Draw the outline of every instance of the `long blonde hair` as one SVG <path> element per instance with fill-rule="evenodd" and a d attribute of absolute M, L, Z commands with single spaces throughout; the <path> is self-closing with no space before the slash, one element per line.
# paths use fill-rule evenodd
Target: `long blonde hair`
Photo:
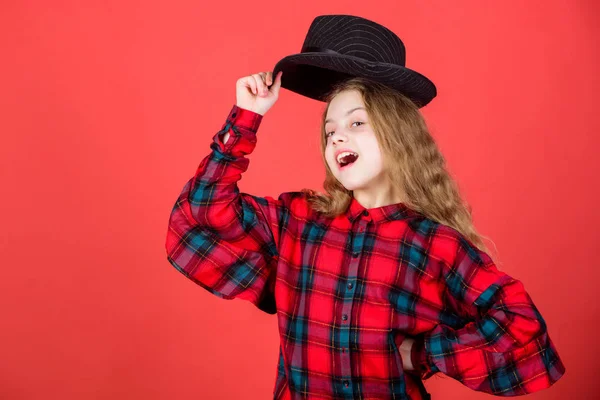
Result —
<path fill-rule="evenodd" d="M 320 147 L 322 158 L 326 168 L 326 176 L 323 187 L 327 194 L 319 193 L 311 189 L 303 189 L 313 210 L 332 217 L 345 213 L 351 201 L 352 192 L 348 190 L 335 178 L 325 158 L 326 138 L 325 121 L 331 100 L 343 90 L 356 90 L 361 94 L 377 140 L 381 149 L 384 169 L 397 192 L 405 194 L 404 204 L 434 221 L 454 228 L 481 250 L 489 253 L 481 238 L 488 238 L 479 234 L 473 224 L 470 205 L 461 198 L 457 184 L 446 170 L 444 159 L 428 129 L 424 119 L 417 106 L 406 96 L 379 83 L 362 78 L 352 78 L 339 83 L 331 90 L 326 99 L 327 104 L 323 112 L 321 123 Z"/>

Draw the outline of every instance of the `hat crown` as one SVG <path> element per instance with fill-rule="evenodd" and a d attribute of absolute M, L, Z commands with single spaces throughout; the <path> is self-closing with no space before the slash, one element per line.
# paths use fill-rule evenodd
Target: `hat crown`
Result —
<path fill-rule="evenodd" d="M 404 44 L 398 36 L 386 27 L 361 17 L 349 15 L 323 15 L 315 18 L 310 26 L 301 50 L 302 53 L 309 52 L 325 52 L 336 53 L 359 58 L 372 62 L 387 63 L 405 66 L 406 60 L 406 53 Z"/>

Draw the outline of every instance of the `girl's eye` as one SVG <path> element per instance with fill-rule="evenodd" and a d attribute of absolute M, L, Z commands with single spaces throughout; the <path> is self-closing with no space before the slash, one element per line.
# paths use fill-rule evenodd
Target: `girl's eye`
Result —
<path fill-rule="evenodd" d="M 364 123 L 360 121 L 356 121 L 351 125 L 358 124 L 356 123 L 360 124 L 364 124 Z M 335 132 L 333 131 L 326 133 L 326 137 L 327 137 L 331 136 L 329 135 Z"/>

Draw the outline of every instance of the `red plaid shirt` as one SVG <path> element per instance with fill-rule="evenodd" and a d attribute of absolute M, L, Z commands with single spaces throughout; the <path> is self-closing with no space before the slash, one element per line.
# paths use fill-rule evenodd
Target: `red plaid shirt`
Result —
<path fill-rule="evenodd" d="M 455 229 L 433 221 L 399 203 L 366 210 L 354 198 L 346 213 L 335 218 L 326 218 L 311 210 L 302 192 L 283 192 L 277 199 L 240 193 L 237 184 L 249 163 L 247 156 L 255 148 L 257 130 L 262 119 L 260 114 L 234 106 L 221 130 L 212 138 L 211 151 L 201 162 L 195 174 L 185 185 L 171 212 L 166 243 L 167 259 L 180 272 L 215 295 L 225 299 L 239 298 L 249 301 L 263 311 L 277 315 L 280 338 L 280 352 L 274 391 L 274 399 L 390 399 L 422 399 L 418 386 L 437 371 L 455 379 L 471 389 L 501 396 L 523 395 L 549 387 L 564 374 L 565 368 L 549 336 L 545 322 L 521 282 L 498 270 L 489 256 L 478 249 Z M 416 371 L 404 371 L 399 347 L 406 336 L 416 338 L 412 358 Z M 226 131 L 232 135 L 225 144 L 221 140 Z"/>

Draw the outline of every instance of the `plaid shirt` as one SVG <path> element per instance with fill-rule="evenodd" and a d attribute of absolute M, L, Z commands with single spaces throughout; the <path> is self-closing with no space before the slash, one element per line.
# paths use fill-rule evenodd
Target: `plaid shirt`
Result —
<path fill-rule="evenodd" d="M 274 391 L 274 399 L 391 399 L 422 399 L 417 386 L 437 371 L 453 378 L 472 389 L 500 396 L 520 395 L 548 388 L 564 374 L 565 368 L 549 336 L 545 322 L 521 282 L 498 270 L 489 256 L 478 249 L 455 229 L 433 221 L 399 203 L 366 210 L 354 198 L 346 213 L 335 218 L 327 218 L 312 211 L 302 192 L 284 192 L 277 199 L 240 193 L 237 184 L 249 163 L 247 156 L 255 148 L 257 130 L 262 119 L 260 114 L 234 106 L 221 130 L 213 138 L 210 153 L 201 162 L 195 174 L 185 185 L 170 214 L 166 246 L 168 261 L 184 275 L 215 295 L 225 299 L 239 298 L 249 301 L 263 311 L 277 315 L 280 338 L 279 359 Z M 416 371 L 404 371 L 399 347 L 405 337 L 416 338 L 411 357 Z M 232 135 L 224 145 L 221 138 L 227 131 Z"/>

